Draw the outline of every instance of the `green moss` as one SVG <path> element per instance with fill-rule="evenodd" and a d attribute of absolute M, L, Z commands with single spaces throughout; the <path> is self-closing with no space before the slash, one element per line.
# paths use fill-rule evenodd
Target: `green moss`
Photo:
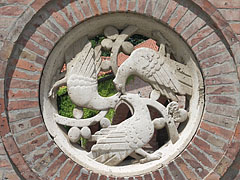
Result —
<path fill-rule="evenodd" d="M 65 86 L 62 87 L 60 87 L 57 93 L 57 98 L 58 110 L 59 114 L 66 117 L 73 118 L 73 109 L 77 106 L 73 104 L 67 92 L 67 87 Z M 113 95 L 117 93 L 117 92 L 114 85 L 112 81 L 114 77 L 112 75 L 110 78 L 106 78 L 110 75 L 104 75 L 98 78 L 100 79 L 105 78 L 108 80 L 104 80 L 100 82 L 99 83 L 98 90 L 100 95 L 104 97 L 108 97 Z M 99 111 L 86 108 L 83 108 L 83 113 L 84 111 L 83 118 L 84 119 L 89 118 L 94 116 L 99 113 Z M 110 121 L 113 118 L 115 111 L 112 109 L 110 109 L 106 116 Z"/>

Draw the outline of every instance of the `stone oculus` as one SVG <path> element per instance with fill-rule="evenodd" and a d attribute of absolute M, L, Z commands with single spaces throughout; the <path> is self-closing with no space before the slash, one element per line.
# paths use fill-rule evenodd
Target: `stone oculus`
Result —
<path fill-rule="evenodd" d="M 48 130 L 57 144 L 68 156 L 81 165 L 95 172 L 107 175 L 124 176 L 136 175 L 155 170 L 170 161 L 180 153 L 191 140 L 198 126 L 201 116 L 204 103 L 203 99 L 203 81 L 200 71 L 192 53 L 182 40 L 173 32 L 160 23 L 148 18 L 133 15 L 113 14 L 94 18 L 78 25 L 67 34 L 54 49 L 49 57 L 45 67 L 41 82 L 41 104 L 44 120 Z M 55 94 L 58 88 L 66 84 L 71 101 L 78 107 L 74 111 L 74 118 L 63 117 L 58 114 Z M 101 97 L 97 90 L 97 74 L 101 71 L 107 71 L 111 69 L 115 76 L 114 83 L 118 93 L 110 97 Z M 137 94 L 130 94 L 126 92 L 126 79 L 131 75 L 136 75 L 151 85 L 153 89 L 149 98 L 141 97 Z M 116 108 L 122 101 L 131 108 L 132 116 L 121 123 L 116 125 L 111 125 L 109 120 L 104 117 L 110 108 Z M 161 129 L 166 127 L 168 131 L 169 141 L 153 153 L 149 153 L 142 148 L 151 140 L 155 129 Z M 141 34 L 157 41 L 159 48 L 158 52 L 148 48 L 134 49 L 132 44 L 125 40 L 134 34 Z M 90 141 L 96 142 L 88 153 L 76 143 L 82 136 Z M 83 107 L 100 110 L 99 114 L 91 118 L 81 120 Z M 100 45 L 93 48 L 89 40 L 99 34 L 104 34 L 105 38 Z M 152 120 L 147 105 L 155 108 L 163 116 Z M 118 53 L 122 52 L 129 56 L 123 64 L 118 67 L 117 62 Z M 109 61 L 101 61 L 101 50 L 110 50 L 111 54 Z M 92 135 L 89 126 L 99 123 L 103 128 Z M 178 97 L 184 97 L 189 107 L 179 108 Z M 160 96 L 165 96 L 170 102 L 166 107 L 157 101 Z M 128 155 L 132 157 L 135 161 L 131 164 L 123 166 L 121 164 Z M 179 124 L 186 121 L 184 128 L 180 133 L 177 128 Z M 68 66 L 65 74 L 61 73 L 61 68 L 64 63 Z M 71 127 L 67 134 L 62 125 L 66 125 Z M 175 59 L 170 58 L 172 54 Z"/>

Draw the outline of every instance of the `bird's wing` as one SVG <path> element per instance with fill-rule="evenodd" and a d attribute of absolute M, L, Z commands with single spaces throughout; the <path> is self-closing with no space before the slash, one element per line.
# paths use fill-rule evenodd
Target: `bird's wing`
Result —
<path fill-rule="evenodd" d="M 117 128 L 113 130 L 108 132 L 109 134 L 98 140 L 97 143 L 93 146 L 91 150 L 95 160 L 99 162 L 104 163 L 109 165 L 113 165 L 113 161 L 117 164 L 119 163 L 132 153 L 135 149 L 142 147 L 144 145 L 141 141 L 136 135 L 135 129 L 134 126 L 134 121 L 131 116 L 131 118 L 126 120 L 117 126 Z"/>
<path fill-rule="evenodd" d="M 99 54 L 100 49 L 99 48 L 94 50 L 91 43 L 86 36 L 79 40 L 79 46 L 82 46 L 81 50 L 77 53 L 75 57 L 67 64 L 67 72 L 69 75 L 74 74 L 90 78 L 97 79 L 96 66 L 95 57 L 95 53 L 98 53 L 97 56 L 97 61 L 99 61 Z M 79 50 L 80 48 L 78 47 L 77 49 Z M 77 46 L 77 45 L 78 44 L 74 45 Z"/>
<path fill-rule="evenodd" d="M 145 80 L 150 82 L 154 89 L 158 90 L 161 94 L 166 96 L 168 98 L 173 100 L 177 100 L 177 96 L 178 94 L 182 95 L 187 94 L 185 88 L 179 80 L 179 79 L 175 73 L 176 71 L 177 66 L 172 66 L 168 63 L 169 59 L 163 55 L 158 53 L 151 49 L 147 48 L 142 48 L 139 51 L 140 56 L 132 57 L 135 59 L 141 58 L 140 63 L 140 67 L 138 70 L 141 77 L 142 75 Z M 190 90 L 188 89 L 188 91 L 192 91 Z"/>

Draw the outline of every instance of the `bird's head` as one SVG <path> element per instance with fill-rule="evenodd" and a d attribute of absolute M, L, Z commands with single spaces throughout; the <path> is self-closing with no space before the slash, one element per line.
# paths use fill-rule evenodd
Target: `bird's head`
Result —
<path fill-rule="evenodd" d="M 135 94 L 127 93 L 129 94 L 122 95 L 120 98 L 120 100 L 122 100 L 130 104 L 134 104 L 137 103 L 138 105 L 141 98 L 139 95 L 140 94 Z"/>

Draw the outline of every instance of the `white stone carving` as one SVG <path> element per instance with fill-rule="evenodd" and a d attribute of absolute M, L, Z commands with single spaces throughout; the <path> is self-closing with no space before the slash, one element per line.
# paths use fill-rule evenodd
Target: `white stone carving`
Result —
<path fill-rule="evenodd" d="M 158 150 L 154 153 L 149 153 L 144 150 L 144 146 L 152 139 L 154 132 L 154 128 L 158 130 L 166 127 L 172 144 L 176 143 L 179 139 L 177 127 L 178 124 L 188 119 L 188 113 L 186 110 L 179 108 L 179 104 L 174 100 L 178 101 L 178 95 L 192 95 L 192 84 L 191 75 L 185 65 L 170 59 L 170 54 L 165 52 L 165 44 L 160 44 L 159 53 L 149 48 L 140 48 L 135 51 L 133 45 L 125 40 L 138 30 L 136 26 L 128 26 L 119 34 L 118 30 L 112 26 L 108 26 L 104 30 L 105 39 L 97 46 L 93 49 L 91 43 L 85 35 L 80 41 L 79 52 L 72 59 L 70 54 L 66 54 L 66 60 L 67 68 L 65 76 L 61 79 L 54 83 L 49 92 L 49 97 L 55 98 L 55 94 L 59 86 L 66 85 L 70 99 L 77 106 L 73 111 L 74 118 L 63 117 L 56 113 L 53 116 L 56 123 L 71 127 L 68 133 L 68 139 L 73 143 L 77 143 L 81 137 L 97 143 L 92 147 L 88 157 L 96 161 L 106 165 L 112 166 L 120 164 L 126 157 L 131 156 L 141 164 L 160 159 L 163 155 Z M 100 70 L 107 71 L 111 69 L 115 75 L 114 84 L 119 92 L 111 97 L 103 97 L 98 94 L 98 90 L 97 75 Z M 125 88 L 127 79 L 130 75 L 134 75 L 138 76 L 143 80 L 151 84 L 153 90 L 150 94 L 150 98 L 143 98 L 138 94 L 126 94 Z M 131 108 L 132 116 L 121 123 L 116 125 L 111 125 L 111 121 L 104 117 L 110 108 L 115 108 L 122 102 L 126 103 Z M 83 108 L 95 109 L 100 111 L 96 116 L 86 119 L 82 119 L 83 115 Z M 121 49 L 126 54 L 131 56 L 118 68 L 117 63 L 117 57 Z M 148 107 L 149 105 L 160 113 L 162 117 L 152 120 Z M 101 49 L 112 51 L 111 52 L 110 60 L 101 61 Z M 173 100 L 166 107 L 157 101 L 161 96 L 166 96 L 169 100 Z M 92 135 L 89 126 L 94 125 L 99 122 L 102 129 Z"/>
<path fill-rule="evenodd" d="M 191 94 L 192 88 L 191 84 L 187 82 L 188 84 L 186 85 L 179 81 L 177 75 L 176 77 L 175 70 L 176 72 L 175 66 L 171 66 L 168 64 L 174 64 L 171 59 L 165 56 L 165 54 L 160 47 L 160 53 L 158 53 L 151 49 L 147 48 L 140 48 L 134 51 L 133 51 L 129 58 L 120 66 L 117 72 L 116 77 L 114 80 L 116 87 L 120 92 L 125 93 L 126 79 L 131 75 L 136 75 L 145 81 L 150 83 L 155 90 L 157 90 L 160 95 L 165 95 L 169 99 L 174 100 L 178 100 L 177 94 L 183 95 L 187 94 Z M 183 77 L 188 75 L 182 74 Z"/>

